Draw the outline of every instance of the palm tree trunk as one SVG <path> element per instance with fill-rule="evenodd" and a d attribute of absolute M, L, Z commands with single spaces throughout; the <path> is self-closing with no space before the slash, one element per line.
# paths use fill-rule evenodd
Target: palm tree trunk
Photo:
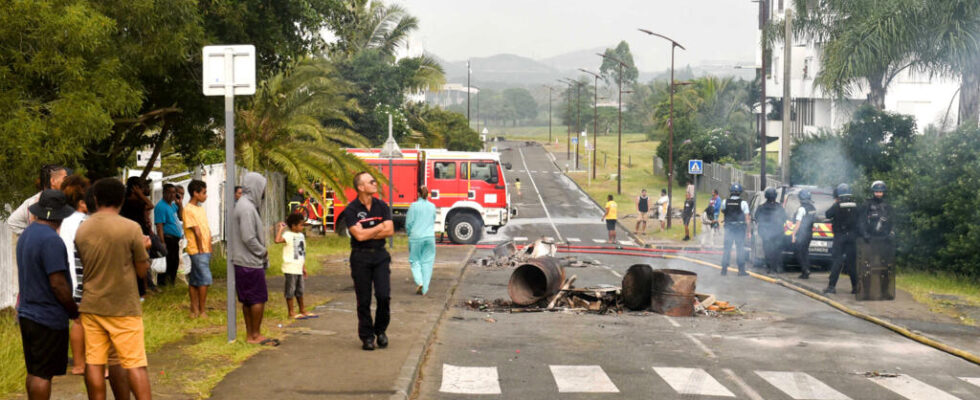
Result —
<path fill-rule="evenodd" d="M 884 110 L 885 106 L 885 96 L 887 90 L 882 83 L 881 77 L 870 77 L 869 84 L 870 91 L 868 95 L 868 101 L 871 106 L 880 111 Z"/>
<path fill-rule="evenodd" d="M 978 120 L 980 120 L 980 69 L 974 68 L 969 68 L 963 72 L 961 81 L 959 107 L 958 112 L 958 119 L 961 124 L 968 123 L 970 128 L 974 128 L 978 126 Z"/>

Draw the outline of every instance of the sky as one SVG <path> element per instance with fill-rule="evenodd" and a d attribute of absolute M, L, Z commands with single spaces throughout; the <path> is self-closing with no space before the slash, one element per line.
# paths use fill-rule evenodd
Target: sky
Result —
<path fill-rule="evenodd" d="M 538 59 L 601 46 L 610 47 L 625 39 L 629 43 L 637 67 L 643 71 L 655 71 L 669 68 L 669 42 L 640 32 L 636 28 L 643 28 L 671 37 L 689 50 L 677 50 L 676 65 L 695 65 L 710 61 L 752 62 L 756 57 L 758 4 L 749 0 L 497 0 L 390 0 L 403 6 L 420 20 L 420 27 L 413 37 L 413 42 L 420 44 L 429 52 L 449 61 L 507 53 Z"/>

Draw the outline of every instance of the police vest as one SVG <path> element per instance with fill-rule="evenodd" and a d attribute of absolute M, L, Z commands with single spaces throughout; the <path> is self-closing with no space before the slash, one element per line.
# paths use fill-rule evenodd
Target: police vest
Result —
<path fill-rule="evenodd" d="M 741 207 L 742 201 L 740 198 L 728 198 L 725 202 L 724 214 L 726 225 L 745 225 L 745 216 Z"/>
<path fill-rule="evenodd" d="M 812 228 L 816 218 L 816 209 L 812 203 L 807 201 L 801 203 L 801 207 L 804 211 L 804 216 L 800 223 L 800 227 L 798 231 L 798 235 L 805 235 L 807 236 L 812 235 Z"/>
<path fill-rule="evenodd" d="M 858 218 L 857 213 L 857 204 L 850 195 L 841 198 L 838 204 L 838 209 L 833 221 L 832 225 L 835 235 L 839 233 L 847 233 L 854 232 Z"/>
<path fill-rule="evenodd" d="M 867 232 L 872 235 L 879 236 L 887 235 L 886 228 L 888 219 L 886 207 L 884 202 L 878 200 L 872 199 L 868 201 L 866 221 Z"/>

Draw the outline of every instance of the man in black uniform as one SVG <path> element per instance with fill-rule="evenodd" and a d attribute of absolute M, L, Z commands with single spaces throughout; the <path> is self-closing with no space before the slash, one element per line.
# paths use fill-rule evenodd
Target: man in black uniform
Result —
<path fill-rule="evenodd" d="M 766 189 L 764 194 L 766 202 L 757 209 L 756 214 L 756 219 L 758 226 L 758 232 L 762 241 L 765 254 L 767 274 L 772 272 L 783 273 L 783 268 L 782 255 L 784 236 L 784 226 L 786 219 L 786 213 L 782 206 L 776 202 L 777 193 L 775 189 L 770 187 Z"/>
<path fill-rule="evenodd" d="M 892 233 L 892 210 L 890 206 L 884 199 L 886 188 L 884 181 L 876 181 L 872 184 L 871 189 L 873 196 L 865 202 L 861 209 L 859 221 L 859 231 L 865 242 L 869 242 L 871 237 L 890 237 Z"/>
<path fill-rule="evenodd" d="M 730 260 L 731 249 L 733 242 L 736 247 L 737 258 L 736 262 L 738 266 L 739 276 L 743 276 L 747 275 L 745 268 L 745 241 L 751 238 L 751 230 L 747 229 L 750 219 L 748 204 L 740 198 L 742 191 L 742 186 L 736 182 L 730 189 L 730 197 L 725 201 L 723 210 L 724 214 L 724 224 L 725 230 L 722 263 L 722 270 L 721 275 L 727 275 L 727 271 Z"/>
<path fill-rule="evenodd" d="M 358 197 L 347 205 L 342 216 L 343 225 L 348 229 L 351 239 L 351 248 L 350 265 L 357 303 L 358 333 L 363 350 L 375 350 L 375 336 L 379 348 L 386 348 L 389 342 L 385 332 L 390 320 L 390 255 L 385 249 L 385 239 L 393 235 L 394 231 L 390 210 L 387 204 L 374 196 L 377 192 L 377 181 L 367 172 L 360 172 L 353 178 L 353 186 L 357 191 Z M 372 285 L 377 302 L 375 318 L 373 322 L 370 314 Z"/>
<path fill-rule="evenodd" d="M 797 260 L 801 268 L 801 272 L 800 279 L 808 279 L 810 272 L 809 247 L 812 237 L 812 231 L 816 216 L 816 209 L 812 202 L 812 194 L 808 189 L 802 189 L 799 194 L 800 206 L 797 210 L 794 217 L 795 225 L 792 237 L 792 242 L 796 248 Z"/>
<path fill-rule="evenodd" d="M 832 267 L 827 288 L 822 293 L 836 293 L 836 286 L 842 267 L 846 269 L 852 285 L 852 294 L 856 292 L 858 286 L 856 268 L 856 247 L 855 242 L 858 226 L 858 209 L 848 185 L 842 183 L 835 189 L 836 203 L 828 209 L 825 214 L 827 218 L 832 219 L 832 228 L 834 236 L 832 247 Z"/>

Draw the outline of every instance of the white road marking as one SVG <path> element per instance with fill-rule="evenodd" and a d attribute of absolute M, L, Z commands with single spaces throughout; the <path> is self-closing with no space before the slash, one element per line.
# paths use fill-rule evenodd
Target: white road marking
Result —
<path fill-rule="evenodd" d="M 606 270 L 618 278 L 622 278 L 624 276 L 618 272 L 614 270 L 610 267 L 605 265 L 601 265 L 600 267 Z"/>
<path fill-rule="evenodd" d="M 582 241 L 578 238 L 567 238 L 565 239 L 569 242 L 580 242 Z"/>
<path fill-rule="evenodd" d="M 551 222 L 551 216 L 538 188 L 534 180 L 533 176 L 528 175 L 528 179 L 529 179 L 537 195 L 546 215 L 549 220 L 549 222 L 556 234 L 556 238 L 559 242 L 562 241 L 562 236 L 552 220 Z M 522 147 L 518 149 L 521 157 L 523 166 L 525 170 L 529 170 L 528 169 Z"/>
<path fill-rule="evenodd" d="M 692 395 L 735 397 L 735 395 L 702 369 L 689 368 L 654 367 L 655 372 L 675 390 L 678 394 Z"/>
<path fill-rule="evenodd" d="M 977 386 L 980 386 L 980 377 L 960 377 L 960 379 Z"/>
<path fill-rule="evenodd" d="M 632 240 L 619 240 L 619 243 L 623 245 L 634 246 L 637 244 Z"/>
<path fill-rule="evenodd" d="M 730 369 L 727 368 L 722 370 L 728 377 L 731 380 L 752 400 L 764 400 L 762 396 L 757 393 L 740 378 Z"/>
<path fill-rule="evenodd" d="M 619 393 L 618 389 L 599 365 L 584 365 L 580 366 L 560 365 L 550 365 L 550 368 L 560 393 Z"/>
<path fill-rule="evenodd" d="M 515 237 L 514 236 L 513 241 L 526 241 L 529 239 L 526 237 L 522 237 L 518 236 L 520 237 Z"/>
<path fill-rule="evenodd" d="M 443 374 L 440 392 L 446 393 L 467 394 L 501 394 L 499 383 L 497 367 L 463 367 L 443 364 Z"/>
<path fill-rule="evenodd" d="M 609 240 L 603 239 L 591 239 L 596 243 L 605 243 Z"/>
<path fill-rule="evenodd" d="M 755 371 L 755 373 L 774 386 L 794 399 L 799 400 L 850 400 L 850 398 L 828 386 L 822 382 L 805 373 L 801 372 L 761 371 Z"/>
<path fill-rule="evenodd" d="M 692 335 L 688 333 L 683 334 L 696 344 L 703 352 L 711 358 L 717 358 L 717 356 L 703 343 Z"/>
<path fill-rule="evenodd" d="M 959 400 L 958 398 L 934 387 L 909 376 L 905 375 L 900 375 L 896 377 L 875 377 L 868 379 L 896 393 L 909 400 Z"/>
<path fill-rule="evenodd" d="M 680 324 L 677 322 L 672 318 L 666 315 L 661 314 L 665 320 L 666 319 L 672 326 L 676 327 L 680 327 Z"/>

